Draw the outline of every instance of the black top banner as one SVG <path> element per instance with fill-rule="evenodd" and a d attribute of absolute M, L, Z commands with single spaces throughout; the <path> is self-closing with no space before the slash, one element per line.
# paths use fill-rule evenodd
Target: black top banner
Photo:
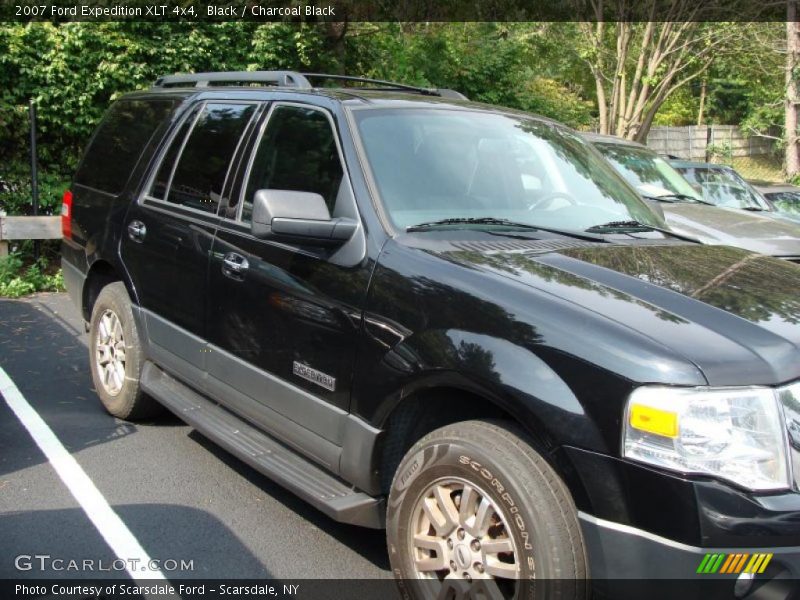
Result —
<path fill-rule="evenodd" d="M 21 22 L 34 21 L 99 21 L 205 22 L 260 21 L 316 22 L 321 21 L 344 22 L 370 21 L 375 22 L 401 21 L 406 22 L 495 21 L 516 22 L 539 21 L 592 21 L 627 22 L 650 21 L 704 22 L 786 21 L 787 3 L 797 0 L 640 0 L 278 0 L 260 1 L 256 0 L 222 1 L 192 0 L 4 0 L 0 6 L 0 20 Z"/>

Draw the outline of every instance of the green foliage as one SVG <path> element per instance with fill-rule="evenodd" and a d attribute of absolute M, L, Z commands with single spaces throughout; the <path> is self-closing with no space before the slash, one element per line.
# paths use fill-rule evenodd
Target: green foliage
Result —
<path fill-rule="evenodd" d="M 127 92 L 148 87 L 159 75 L 177 72 L 286 68 L 304 70 L 326 69 L 330 67 L 324 30 L 314 25 L 237 23 L 233 22 L 203 24 L 122 22 L 95 23 L 77 22 L 58 24 L 40 22 L 27 24 L 7 23 L 0 27 L 0 165 L 0 210 L 10 214 L 31 214 L 28 102 L 32 99 L 37 103 L 40 204 L 40 214 L 58 214 L 61 198 L 94 129 L 112 100 Z"/>
<path fill-rule="evenodd" d="M 515 106 L 520 82 L 519 75 L 524 69 L 525 50 L 523 41 L 510 34 L 508 26 L 491 23 L 460 23 L 456 24 L 406 24 L 402 30 L 395 26 L 373 32 L 372 36 L 354 37 L 348 43 L 348 71 L 361 73 L 381 79 L 394 79 L 413 84 L 457 89 L 473 100 L 502 105 Z"/>
<path fill-rule="evenodd" d="M 561 85 L 555 71 L 571 69 L 553 32 L 533 24 L 456 23 L 446 24 L 352 23 L 344 30 L 336 30 L 336 24 L 226 22 L 222 23 L 72 22 L 62 24 L 41 22 L 25 24 L 7 22 L 0 30 L 0 160 L 4 166 L 0 179 L 0 208 L 11 214 L 29 214 L 30 190 L 28 159 L 28 101 L 34 99 L 38 109 L 38 138 L 43 212 L 56 213 L 60 198 L 95 127 L 112 100 L 129 91 L 146 88 L 159 76 L 166 73 L 229 70 L 285 69 L 322 72 L 343 72 L 461 90 L 474 100 L 534 111 L 582 127 L 592 122 L 592 111 L 579 84 Z"/>
<path fill-rule="evenodd" d="M 64 287 L 62 274 L 60 270 L 49 274 L 48 264 L 46 260 L 42 259 L 37 263 L 33 263 L 25 266 L 22 258 L 19 254 L 13 253 L 5 257 L 0 258 L 0 297 L 16 298 L 36 292 L 45 291 L 63 291 Z"/>
<path fill-rule="evenodd" d="M 559 121 L 580 129 L 587 129 L 595 122 L 593 102 L 584 99 L 576 92 L 557 80 L 548 78 L 534 78 L 527 82 L 524 89 L 524 95 L 520 99 L 520 107 L 528 111 L 552 118 Z"/>
<path fill-rule="evenodd" d="M 683 126 L 696 124 L 699 107 L 699 98 L 694 95 L 689 87 L 685 87 L 679 89 L 668 98 L 660 108 L 654 120 L 654 125 L 673 126 Z"/>
<path fill-rule="evenodd" d="M 111 101 L 129 91 L 146 88 L 162 73 L 223 70 L 287 69 L 353 74 L 456 89 L 475 100 L 534 112 L 583 129 L 596 124 L 595 83 L 586 63 L 596 51 L 607 57 L 613 55 L 616 43 L 613 26 L 606 27 L 604 49 L 591 49 L 579 23 L 288 23 L 225 22 L 221 23 L 80 22 L 57 23 L 5 23 L 0 30 L 0 190 L 0 209 L 12 214 L 30 213 L 30 189 L 28 159 L 28 101 L 33 98 L 38 106 L 41 204 L 43 213 L 57 214 L 61 195 L 94 128 Z M 780 101 L 783 93 L 782 55 L 768 45 L 778 43 L 785 34 L 782 23 L 704 23 L 700 32 L 722 33 L 734 40 L 718 53 L 707 75 L 706 121 L 742 124 L 746 130 L 763 131 L 782 120 Z M 656 117 L 655 125 L 681 125 L 696 122 L 701 83 L 699 77 L 667 98 Z M 631 52 L 627 69 L 634 69 L 637 53 Z M 656 85 L 664 73 L 656 73 L 648 82 Z"/>
<path fill-rule="evenodd" d="M 3 179 L 0 190 L 0 213 L 12 215 L 32 215 L 32 200 L 30 167 L 28 163 L 8 162 L 2 174 Z M 63 191 L 69 186 L 69 179 L 56 171 L 39 172 L 39 215 L 56 215 L 60 213 Z"/>
<path fill-rule="evenodd" d="M 556 63 L 552 37 L 532 23 L 454 23 L 450 24 L 363 25 L 348 40 L 347 71 L 377 78 L 396 80 L 423 86 L 432 86 L 456 89 L 475 101 L 521 109 L 547 116 L 577 127 L 588 127 L 593 121 L 593 104 L 583 96 L 581 85 L 569 86 L 550 76 L 550 71 L 540 66 Z"/>
<path fill-rule="evenodd" d="M 717 162 L 730 163 L 733 157 L 731 144 L 728 142 L 723 142 L 716 144 L 710 144 L 705 148 L 711 162 Z"/>
<path fill-rule="evenodd" d="M 742 130 L 747 134 L 760 133 L 766 133 L 775 128 L 783 129 L 784 111 L 782 102 L 775 102 L 771 104 L 758 106 L 750 110 L 746 117 L 742 120 L 741 125 Z M 786 143 L 782 140 L 780 145 Z"/>

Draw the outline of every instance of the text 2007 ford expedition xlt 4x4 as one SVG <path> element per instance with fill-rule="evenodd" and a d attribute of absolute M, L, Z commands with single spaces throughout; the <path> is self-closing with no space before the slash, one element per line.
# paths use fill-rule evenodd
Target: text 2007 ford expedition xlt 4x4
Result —
<path fill-rule="evenodd" d="M 593 591 L 616 599 L 624 595 L 623 579 L 695 580 L 680 597 L 709 597 L 697 585 L 713 579 L 728 597 L 753 598 L 798 575 L 800 552 L 800 266 L 730 247 L 711 247 L 672 233 L 600 155 L 573 131 L 547 119 L 467 101 L 455 92 L 361 80 L 359 87 L 313 87 L 314 77 L 291 72 L 189 74 L 164 77 L 150 90 L 126 95 L 113 104 L 89 145 L 63 203 L 63 269 L 69 293 L 90 325 L 91 370 L 98 394 L 111 415 L 131 419 L 151 416 L 162 404 L 249 464 L 340 521 L 387 529 L 390 564 L 410 597 L 476 591 L 491 597 L 580 598 Z"/>

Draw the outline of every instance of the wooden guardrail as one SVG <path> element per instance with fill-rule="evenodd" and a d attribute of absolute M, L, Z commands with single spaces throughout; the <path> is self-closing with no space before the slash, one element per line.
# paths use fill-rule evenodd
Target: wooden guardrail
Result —
<path fill-rule="evenodd" d="M 58 239 L 62 237 L 60 216 L 0 216 L 0 256 L 6 256 L 8 252 L 8 241 L 30 239 Z"/>

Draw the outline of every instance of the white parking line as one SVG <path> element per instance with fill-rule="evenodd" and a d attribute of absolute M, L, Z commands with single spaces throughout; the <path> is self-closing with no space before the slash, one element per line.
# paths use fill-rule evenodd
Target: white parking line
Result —
<path fill-rule="evenodd" d="M 45 455 L 58 475 L 117 557 L 125 562 L 127 572 L 135 579 L 166 580 L 160 569 L 151 569 L 151 559 L 131 532 L 109 504 L 91 480 L 41 417 L 27 401 L 4 370 L 0 366 L 0 393 L 38 446 Z"/>

